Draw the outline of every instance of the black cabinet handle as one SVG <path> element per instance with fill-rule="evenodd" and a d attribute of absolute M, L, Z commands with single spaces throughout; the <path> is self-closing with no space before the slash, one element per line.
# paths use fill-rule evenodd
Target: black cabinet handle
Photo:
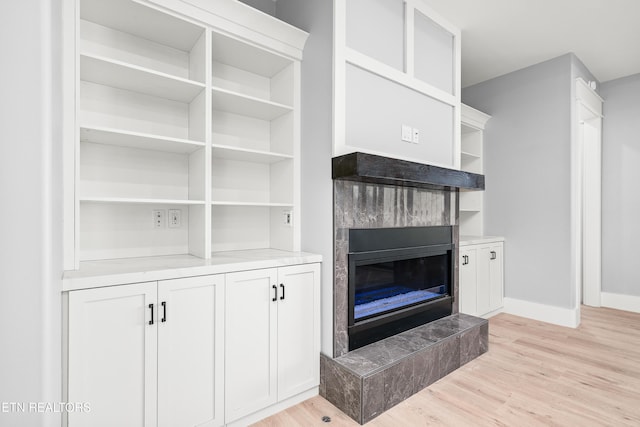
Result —
<path fill-rule="evenodd" d="M 274 291 L 274 298 L 273 296 L 272 301 L 277 301 L 277 287 L 276 285 L 272 285 L 272 287 Z"/>
<path fill-rule="evenodd" d="M 490 258 L 491 260 L 495 260 L 497 257 L 497 255 L 495 251 L 491 251 L 490 254 Z"/>
<path fill-rule="evenodd" d="M 151 311 L 151 319 L 148 323 L 149 325 L 153 325 L 154 323 L 154 304 L 149 304 L 148 307 Z"/>
<path fill-rule="evenodd" d="M 463 255 L 463 261 L 462 265 L 465 266 L 463 265 L 468 265 L 469 261 L 469 257 L 467 255 Z"/>
<path fill-rule="evenodd" d="M 282 289 L 282 294 L 280 298 L 280 300 L 284 300 L 285 298 L 285 289 L 284 284 L 280 284 L 280 286 Z"/>
<path fill-rule="evenodd" d="M 161 304 L 163 308 L 163 316 L 161 320 L 161 322 L 166 322 L 166 303 L 164 300 Z"/>

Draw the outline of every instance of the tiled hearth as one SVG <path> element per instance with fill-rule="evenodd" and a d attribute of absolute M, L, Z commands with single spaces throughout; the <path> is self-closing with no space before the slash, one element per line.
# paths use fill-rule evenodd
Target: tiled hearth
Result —
<path fill-rule="evenodd" d="M 355 350 L 335 359 L 321 356 L 321 375 L 320 394 L 356 421 L 363 424 L 487 351 L 488 324 L 486 320 L 462 314 L 456 314 L 407 331 Z"/>
<path fill-rule="evenodd" d="M 486 320 L 458 313 L 458 214 L 459 188 L 484 189 L 484 177 L 459 171 L 357 153 L 333 159 L 334 190 L 334 351 L 333 358 L 322 354 L 320 394 L 362 425 L 368 421 L 488 350 L 488 324 Z M 349 228 L 421 227 L 425 226 L 453 226 L 453 257 L 454 267 L 452 315 L 409 330 L 349 352 L 348 321 L 348 278 Z"/>

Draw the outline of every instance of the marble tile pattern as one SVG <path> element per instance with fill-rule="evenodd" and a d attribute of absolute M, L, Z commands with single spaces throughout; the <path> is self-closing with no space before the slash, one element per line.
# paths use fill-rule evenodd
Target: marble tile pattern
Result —
<path fill-rule="evenodd" d="M 372 228 L 450 225 L 454 226 L 454 237 L 456 270 L 457 272 L 459 234 L 458 227 L 458 191 L 445 191 L 420 188 L 385 185 L 339 180 L 334 180 L 334 276 L 334 358 L 348 353 L 347 312 L 348 296 L 348 233 L 350 228 Z M 457 296 L 458 288 L 458 277 L 454 277 L 454 301 L 453 314 L 458 312 Z"/>
<path fill-rule="evenodd" d="M 355 350 L 335 359 L 322 355 L 321 368 L 325 374 L 321 376 L 320 392 L 324 397 L 360 424 L 367 422 L 488 350 L 488 321 L 463 314 L 454 314 Z"/>

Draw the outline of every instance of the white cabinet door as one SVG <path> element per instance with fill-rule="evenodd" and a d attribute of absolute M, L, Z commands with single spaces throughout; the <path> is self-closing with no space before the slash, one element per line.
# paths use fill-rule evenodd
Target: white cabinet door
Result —
<path fill-rule="evenodd" d="M 282 268 L 278 270 L 279 285 L 278 316 L 278 400 L 282 400 L 309 389 L 319 384 L 319 297 L 320 269 L 319 264 L 309 264 Z"/>
<path fill-rule="evenodd" d="M 277 323 L 278 279 L 277 268 L 258 270 L 226 274 L 225 311 L 225 417 L 227 423 L 275 403 L 277 399 Z"/>
<path fill-rule="evenodd" d="M 491 291 L 490 287 L 491 279 L 490 273 L 491 251 L 491 246 L 483 246 L 478 248 L 477 275 L 477 315 L 483 315 L 492 311 L 491 304 Z"/>
<path fill-rule="evenodd" d="M 504 280 L 503 279 L 503 242 L 471 245 L 460 248 L 459 279 L 459 311 L 466 314 L 484 316 L 503 307 Z"/>
<path fill-rule="evenodd" d="M 211 427 L 224 424 L 223 407 L 224 364 L 223 366 L 224 275 L 196 277 L 158 282 L 158 427 L 196 426 Z"/>
<path fill-rule="evenodd" d="M 460 249 L 459 268 L 459 311 L 466 314 L 473 315 L 477 314 L 477 283 L 476 258 L 477 250 L 473 247 L 465 247 Z"/>
<path fill-rule="evenodd" d="M 491 311 L 496 310 L 503 307 L 504 284 L 503 273 L 503 244 L 501 243 L 491 245 L 489 255 L 489 285 L 490 305 Z"/>
<path fill-rule="evenodd" d="M 157 317 L 154 312 L 156 297 L 156 282 L 69 292 L 68 402 L 87 402 L 90 406 L 91 412 L 70 412 L 68 418 L 68 426 L 114 427 L 156 427 L 157 365 Z"/>

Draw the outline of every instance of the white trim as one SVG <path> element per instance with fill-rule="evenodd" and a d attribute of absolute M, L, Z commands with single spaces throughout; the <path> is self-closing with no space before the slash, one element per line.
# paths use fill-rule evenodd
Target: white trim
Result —
<path fill-rule="evenodd" d="M 405 32 L 404 55 L 405 65 L 404 71 L 412 80 L 415 76 L 415 15 L 414 17 L 415 6 L 412 0 L 405 0 Z"/>
<path fill-rule="evenodd" d="M 461 106 L 461 119 L 462 123 L 466 126 L 475 128 L 479 130 L 484 130 L 486 124 L 491 117 L 491 116 L 487 114 L 462 103 Z"/>
<path fill-rule="evenodd" d="M 346 66 L 345 58 L 346 38 L 346 2 L 343 0 L 334 0 L 333 14 L 334 26 L 333 49 L 333 147 L 332 151 L 334 157 L 345 153 L 346 149 Z"/>
<path fill-rule="evenodd" d="M 450 33 L 456 38 L 459 39 L 461 34 L 460 29 L 456 27 L 452 24 L 440 14 L 430 7 L 427 0 L 413 0 L 411 3 L 416 9 L 440 26 Z"/>
<path fill-rule="evenodd" d="M 504 308 L 502 307 L 495 310 L 489 312 L 479 317 L 481 317 L 485 319 L 488 319 L 496 315 L 504 312 Z"/>
<path fill-rule="evenodd" d="M 63 227 L 63 270 L 77 269 L 79 260 L 76 256 L 79 244 L 76 238 L 79 232 L 79 223 L 76 219 L 79 211 L 79 205 L 76 199 L 76 183 L 80 177 L 77 166 L 76 144 L 77 139 L 75 106 L 77 102 L 77 93 L 76 76 L 78 72 L 76 57 L 77 34 L 78 10 L 76 0 L 63 0 L 62 5 L 62 87 L 61 95 L 62 101 L 62 143 Z"/>
<path fill-rule="evenodd" d="M 226 426 L 231 427 L 237 427 L 250 425 L 293 406 L 306 400 L 316 396 L 319 394 L 319 387 L 315 387 L 311 389 L 289 398 L 263 409 L 242 418 L 227 423 Z"/>
<path fill-rule="evenodd" d="M 382 77 L 428 96 L 436 100 L 456 108 L 458 101 L 457 97 L 448 93 L 429 84 L 416 79 L 410 75 L 390 66 L 370 57 L 351 48 L 345 47 L 345 58 L 346 62 Z"/>
<path fill-rule="evenodd" d="M 579 308 L 566 308 L 542 304 L 512 298 L 504 297 L 504 308 L 503 312 L 509 314 L 572 328 L 576 328 L 580 322 L 580 312 Z"/>
<path fill-rule="evenodd" d="M 598 208 L 586 212 L 584 191 L 585 155 L 596 155 L 596 160 L 594 164 L 600 165 L 602 154 L 602 99 L 594 90 L 590 88 L 582 78 L 576 78 L 572 91 L 572 102 L 571 176 L 571 279 L 577 307 L 582 303 L 592 306 L 600 306 L 601 280 L 601 214 Z M 589 121 L 600 132 L 596 152 L 590 151 L 585 151 L 584 140 L 584 121 Z M 591 289 L 584 289 L 584 261 L 588 257 L 591 263 L 597 262 L 595 276 L 599 280 L 590 282 Z M 591 237 L 589 248 L 585 247 L 584 219 L 587 214 L 592 220 L 590 226 L 598 228 L 589 233 Z M 601 177 L 597 185 L 601 187 Z M 600 199 L 595 205 L 601 205 Z M 593 271 L 589 277 L 593 277 Z"/>
<path fill-rule="evenodd" d="M 628 295 L 604 292 L 602 292 L 600 296 L 601 298 L 601 306 L 604 307 L 627 311 L 636 313 L 640 313 L 640 296 Z"/>
<path fill-rule="evenodd" d="M 585 80 L 580 77 L 579 76 L 576 80 L 579 84 L 577 91 L 576 97 L 582 99 L 591 104 L 596 106 L 604 102 L 604 100 L 595 90 L 591 88 Z"/>
<path fill-rule="evenodd" d="M 206 0 L 133 0 L 183 19 L 187 17 L 228 33 L 244 41 L 249 41 L 262 47 L 274 50 L 297 60 L 301 60 L 308 33 L 274 17 L 241 2 L 230 0 L 217 0 L 213 2 Z"/>

